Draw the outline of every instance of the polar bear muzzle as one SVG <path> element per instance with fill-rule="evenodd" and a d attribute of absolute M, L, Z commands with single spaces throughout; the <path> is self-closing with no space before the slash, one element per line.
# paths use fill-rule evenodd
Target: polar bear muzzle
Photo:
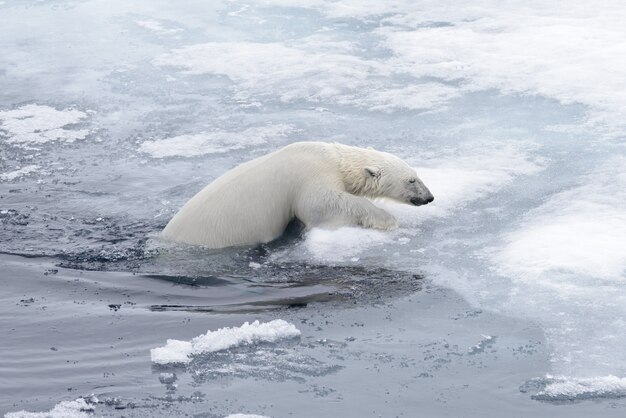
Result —
<path fill-rule="evenodd" d="M 421 198 L 417 197 L 410 199 L 410 203 L 416 206 L 419 206 L 424 205 L 430 203 L 434 201 L 434 197 L 431 193 L 429 196 L 425 198 Z"/>

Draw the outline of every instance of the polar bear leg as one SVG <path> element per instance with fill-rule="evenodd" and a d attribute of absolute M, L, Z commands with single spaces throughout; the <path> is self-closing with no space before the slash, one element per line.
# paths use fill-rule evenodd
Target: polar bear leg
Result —
<path fill-rule="evenodd" d="M 307 227 L 320 226 L 336 227 L 350 225 L 386 230 L 395 229 L 398 225 L 395 217 L 384 210 L 376 206 L 366 198 L 356 196 L 342 192 L 329 194 L 322 199 L 316 202 L 311 202 L 307 205 L 303 205 L 305 209 L 297 212 L 296 217 L 300 219 Z"/>
<path fill-rule="evenodd" d="M 361 197 L 354 196 L 349 194 L 345 194 L 345 199 L 348 204 L 346 210 L 352 213 L 356 221 L 355 224 L 366 228 L 370 228 L 386 230 L 396 229 L 398 225 L 397 221 L 393 215 L 382 209 L 376 206 L 368 199 Z"/>

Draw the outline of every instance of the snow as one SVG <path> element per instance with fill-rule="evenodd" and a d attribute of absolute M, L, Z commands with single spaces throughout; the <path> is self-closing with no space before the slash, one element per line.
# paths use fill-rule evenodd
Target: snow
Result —
<path fill-rule="evenodd" d="M 165 346 L 151 349 L 151 361 L 158 364 L 181 363 L 188 363 L 192 360 L 191 356 L 206 353 L 215 352 L 242 345 L 248 345 L 263 342 L 274 342 L 300 336 L 300 331 L 292 324 L 280 319 L 262 323 L 257 320 L 251 323 L 245 322 L 241 327 L 221 328 L 215 331 L 209 331 L 205 334 L 196 337 L 189 341 L 184 341 L 169 339 Z"/>

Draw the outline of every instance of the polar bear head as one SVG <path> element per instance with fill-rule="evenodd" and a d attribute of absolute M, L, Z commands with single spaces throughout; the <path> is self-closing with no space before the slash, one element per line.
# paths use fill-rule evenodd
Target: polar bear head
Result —
<path fill-rule="evenodd" d="M 364 167 L 364 174 L 366 178 L 368 193 L 365 193 L 370 197 L 381 197 L 388 198 L 403 203 L 418 206 L 427 204 L 433 201 L 434 197 L 430 191 L 426 186 L 419 178 L 413 168 L 399 158 L 387 153 L 380 153 L 383 157 L 371 164 Z"/>
<path fill-rule="evenodd" d="M 434 200 L 432 193 L 419 178 L 414 169 L 401 159 L 391 154 L 375 150 L 371 148 L 363 148 L 334 144 L 340 156 L 340 169 L 346 189 L 352 194 L 374 198 L 387 198 L 403 203 L 418 206 L 428 204 Z"/>

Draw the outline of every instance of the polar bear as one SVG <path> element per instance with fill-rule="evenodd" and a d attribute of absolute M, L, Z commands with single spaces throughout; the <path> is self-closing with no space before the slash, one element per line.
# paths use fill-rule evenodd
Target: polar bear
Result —
<path fill-rule="evenodd" d="M 409 165 L 399 158 L 388 153 L 335 143 L 313 142 L 298 142 L 243 164 L 222 175 L 190 199 L 165 227 L 161 235 L 169 240 L 212 248 L 218 248 L 266 243 L 281 236 L 291 221 L 297 218 L 308 229 L 315 227 L 357 226 L 387 230 L 397 228 L 397 221 L 391 214 L 373 204 L 368 198 L 386 198 L 417 206 L 432 202 L 435 198 Z"/>

